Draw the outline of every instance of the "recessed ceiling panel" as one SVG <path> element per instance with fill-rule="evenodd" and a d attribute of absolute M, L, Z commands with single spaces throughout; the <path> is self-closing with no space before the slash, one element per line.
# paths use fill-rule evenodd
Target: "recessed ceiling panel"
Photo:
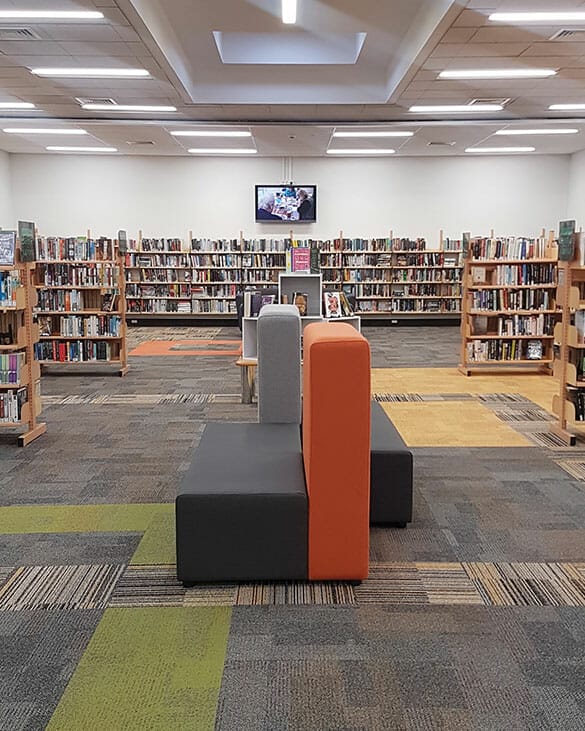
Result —
<path fill-rule="evenodd" d="M 326 64 L 339 65 L 356 63 L 366 38 L 367 33 L 325 33 L 317 34 L 307 31 L 280 33 L 238 33 L 214 31 L 213 35 L 222 63 L 227 64 L 286 64 L 301 65 L 312 64 L 319 65 Z"/>

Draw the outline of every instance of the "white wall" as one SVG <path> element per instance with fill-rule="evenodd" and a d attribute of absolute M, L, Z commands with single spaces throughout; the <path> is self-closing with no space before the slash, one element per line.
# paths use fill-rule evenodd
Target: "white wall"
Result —
<path fill-rule="evenodd" d="M 14 228 L 12 197 L 11 184 L 10 161 L 10 157 L 6 152 L 0 151 L 0 228 Z"/>
<path fill-rule="evenodd" d="M 346 236 L 387 236 L 392 229 L 397 236 L 424 236 L 434 246 L 442 227 L 448 236 L 459 236 L 463 230 L 485 235 L 493 228 L 499 235 L 535 235 L 543 228 L 556 228 L 567 212 L 570 156 L 478 157 L 459 158 L 333 159 L 303 158 L 294 160 L 294 179 L 298 184 L 318 184 L 318 223 L 294 226 L 294 235 L 321 238 L 334 238 L 341 228 Z M 79 235 L 89 227 L 95 235 L 113 235 L 122 227 L 135 237 L 140 227 L 145 236 L 185 237 L 191 228 L 195 236 L 236 237 L 241 228 L 248 237 L 284 234 L 289 225 L 254 224 L 254 184 L 281 183 L 283 166 L 282 158 L 261 158 L 253 160 L 206 158 L 20 155 L 11 155 L 14 217 L 36 222 L 41 233 L 48 235 Z"/>
<path fill-rule="evenodd" d="M 585 151 L 572 155 L 570 166 L 569 191 L 567 218 L 576 220 L 578 226 L 585 228 Z"/>

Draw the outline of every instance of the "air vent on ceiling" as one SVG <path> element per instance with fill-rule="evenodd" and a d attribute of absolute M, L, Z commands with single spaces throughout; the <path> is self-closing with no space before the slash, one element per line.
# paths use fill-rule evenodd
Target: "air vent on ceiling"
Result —
<path fill-rule="evenodd" d="M 107 98 L 76 98 L 76 100 L 80 105 L 91 104 L 99 104 L 116 105 L 115 99 Z"/>
<path fill-rule="evenodd" d="M 571 40 L 581 40 L 583 35 L 585 32 L 585 28 L 572 28 L 570 29 L 562 29 L 554 33 L 550 38 L 551 41 L 568 39 Z"/>
<path fill-rule="evenodd" d="M 42 38 L 36 32 L 29 28 L 17 28 L 9 26 L 0 26 L 0 41 L 34 40 L 39 40 Z"/>
<path fill-rule="evenodd" d="M 156 144 L 154 141 L 148 140 L 142 140 L 138 141 L 128 141 L 125 143 L 131 146 L 139 146 L 144 147 L 149 146 L 153 146 Z"/>
<path fill-rule="evenodd" d="M 504 106 L 510 102 L 512 98 L 476 98 L 468 102 L 472 105 L 479 104 L 498 104 Z"/>
<path fill-rule="evenodd" d="M 457 143 L 453 142 L 431 141 L 427 143 L 427 146 L 432 147 L 451 147 L 455 145 Z"/>

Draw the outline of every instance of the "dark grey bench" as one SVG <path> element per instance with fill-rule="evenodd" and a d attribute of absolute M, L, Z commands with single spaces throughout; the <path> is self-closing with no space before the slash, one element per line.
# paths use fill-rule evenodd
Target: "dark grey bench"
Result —
<path fill-rule="evenodd" d="M 405 527 L 412 519 L 413 465 L 413 458 L 411 452 L 379 403 L 372 400 L 371 409 L 371 463 L 370 502 L 370 523 L 392 524 L 398 527 Z"/>
<path fill-rule="evenodd" d="M 199 582 L 307 579 L 308 563 L 308 508 L 298 424 L 250 424 L 212 423 L 207 425 L 195 454 L 196 458 L 184 476 L 176 502 L 176 527 L 177 573 L 179 580 L 188 585 Z"/>

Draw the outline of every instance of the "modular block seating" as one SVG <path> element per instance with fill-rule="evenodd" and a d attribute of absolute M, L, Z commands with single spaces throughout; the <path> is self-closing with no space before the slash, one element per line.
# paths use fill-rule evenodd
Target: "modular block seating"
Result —
<path fill-rule="evenodd" d="M 391 524 L 400 527 L 405 527 L 407 523 L 412 521 L 413 465 L 413 456 L 396 428 L 380 404 L 374 401 L 371 406 L 371 469 L 370 502 L 370 523 Z"/>
<path fill-rule="evenodd" d="M 187 585 L 199 582 L 263 580 L 363 580 L 368 572 L 369 524 L 370 414 L 370 354 L 368 342 L 352 326 L 342 323 L 314 323 L 305 328 L 303 392 L 303 447 L 301 449 L 299 424 L 208 424 L 183 481 L 176 501 L 177 577 Z"/>
<path fill-rule="evenodd" d="M 299 311 L 295 305 L 273 304 L 262 307 L 257 321 L 258 387 L 258 414 L 260 423 L 281 423 L 300 424 L 301 420 L 301 321 Z"/>

